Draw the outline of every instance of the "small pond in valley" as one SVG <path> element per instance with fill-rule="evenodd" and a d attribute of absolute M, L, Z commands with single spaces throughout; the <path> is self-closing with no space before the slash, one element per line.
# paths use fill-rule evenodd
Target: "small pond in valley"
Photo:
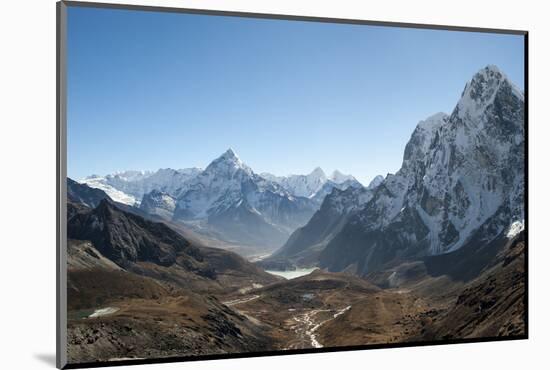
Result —
<path fill-rule="evenodd" d="M 288 280 L 296 278 L 307 275 L 314 271 L 318 269 L 317 267 L 312 267 L 314 268 L 305 268 L 293 270 L 280 271 L 274 270 L 267 270 L 265 271 L 271 274 L 283 277 Z"/>

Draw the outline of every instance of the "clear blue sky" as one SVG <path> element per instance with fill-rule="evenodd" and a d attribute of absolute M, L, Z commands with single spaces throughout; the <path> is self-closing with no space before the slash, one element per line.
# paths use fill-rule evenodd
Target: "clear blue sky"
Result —
<path fill-rule="evenodd" d="M 256 172 L 270 172 L 275 174 L 308 173 L 318 165 L 328 172 L 336 169 L 352 174 L 365 183 L 378 174 L 393 173 L 399 169 L 405 145 L 418 121 L 440 111 L 451 112 L 468 80 L 487 63 L 499 66 L 517 86 L 523 89 L 523 37 L 519 36 L 274 20 L 84 8 L 68 8 L 68 175 L 75 178 L 129 169 L 204 167 L 231 146 Z"/>

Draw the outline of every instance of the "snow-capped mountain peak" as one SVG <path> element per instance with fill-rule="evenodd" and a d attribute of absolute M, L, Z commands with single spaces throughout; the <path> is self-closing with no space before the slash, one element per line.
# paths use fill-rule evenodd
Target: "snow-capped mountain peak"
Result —
<path fill-rule="evenodd" d="M 209 164 L 205 170 L 206 173 L 215 172 L 222 172 L 227 175 L 230 175 L 234 173 L 239 170 L 243 170 L 248 173 L 252 173 L 252 171 L 239 157 L 234 151 L 234 150 L 230 148 L 216 159 Z"/>
<path fill-rule="evenodd" d="M 220 157 L 225 159 L 237 162 L 242 162 L 239 157 L 232 148 L 228 148 Z"/>
<path fill-rule="evenodd" d="M 449 119 L 448 115 L 444 113 L 437 113 L 419 122 L 413 132 L 409 141 L 406 145 L 404 153 L 404 167 L 408 169 L 409 162 L 422 161 L 430 146 L 433 140 L 437 135 L 438 130 L 445 126 Z"/>
<path fill-rule="evenodd" d="M 311 178 L 313 178 L 321 180 L 326 180 L 326 175 L 324 171 L 319 167 L 316 167 L 308 176 Z"/>
<path fill-rule="evenodd" d="M 244 165 L 242 161 L 232 148 L 230 148 L 227 150 L 211 163 L 224 162 L 233 163 L 239 166 L 240 166 Z"/>
<path fill-rule="evenodd" d="M 480 118 L 488 107 L 493 103 L 496 95 L 500 88 L 511 88 L 513 94 L 523 100 L 523 94 L 507 77 L 497 66 L 489 65 L 476 73 L 472 79 L 467 83 L 453 114 L 458 116 L 462 120 L 471 122 L 480 121 Z"/>
<path fill-rule="evenodd" d="M 152 175 L 153 172 L 149 171 L 139 170 L 128 170 L 124 171 L 118 171 L 112 174 L 106 176 L 106 177 L 111 178 L 115 178 L 124 181 L 138 181 L 148 177 Z"/>
<path fill-rule="evenodd" d="M 334 170 L 328 179 L 334 182 L 339 184 L 349 180 L 355 180 L 355 178 L 351 175 L 346 175 L 341 172 L 338 170 Z"/>
<path fill-rule="evenodd" d="M 344 189 L 351 185 L 356 186 L 361 186 L 354 176 L 350 175 L 345 175 L 336 169 L 328 178 L 321 167 L 316 167 L 312 172 L 306 175 L 275 176 L 269 173 L 262 173 L 261 176 L 266 179 L 280 185 L 294 196 L 319 199 L 325 196 L 335 187 L 340 189 Z"/>
<path fill-rule="evenodd" d="M 419 122 L 417 126 L 418 127 L 426 131 L 432 131 L 436 130 L 444 124 L 445 120 L 448 116 L 446 113 L 440 112 L 439 112 Z"/>
<path fill-rule="evenodd" d="M 479 71 L 467 85 L 451 116 L 439 113 L 419 122 L 404 150 L 402 167 L 394 174 L 388 174 L 385 179 L 376 178 L 373 184 L 380 183 L 373 189 L 363 188 L 334 191 L 326 197 L 319 210 L 308 224 L 294 233 L 282 250 L 287 251 L 297 247 L 301 253 L 309 248 L 318 258 L 320 267 L 335 271 L 355 271 L 359 274 L 366 274 L 384 267 L 391 260 L 449 253 L 465 247 L 475 248 L 504 235 L 510 238 L 522 230 L 524 217 L 524 167 L 525 141 L 524 96 L 495 66 L 488 66 Z M 319 245 L 323 248 L 319 255 Z"/>
<path fill-rule="evenodd" d="M 176 196 L 176 206 L 173 213 L 173 220 L 178 221 L 200 223 L 205 227 L 210 228 L 225 235 L 229 240 L 241 243 L 250 241 L 249 237 L 253 238 L 254 243 L 265 245 L 274 245 L 281 244 L 291 231 L 300 225 L 305 224 L 315 210 L 316 203 L 303 198 L 295 197 L 278 184 L 258 175 L 249 167 L 241 161 L 234 151 L 230 149 L 210 163 L 203 172 L 186 182 Z"/>
<path fill-rule="evenodd" d="M 322 187 L 328 180 L 324 171 L 320 167 L 316 167 L 312 172 L 307 175 L 292 175 L 276 179 L 277 182 L 285 189 L 295 196 L 304 197 L 310 197 L 322 188 Z"/>

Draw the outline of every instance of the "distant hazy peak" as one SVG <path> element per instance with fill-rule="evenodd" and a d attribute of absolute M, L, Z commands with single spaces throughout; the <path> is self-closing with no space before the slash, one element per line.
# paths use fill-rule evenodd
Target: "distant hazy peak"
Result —
<path fill-rule="evenodd" d="M 309 175 L 309 176 L 321 178 L 326 178 L 325 172 L 319 167 L 316 167 Z"/>
<path fill-rule="evenodd" d="M 338 170 L 334 170 L 328 179 L 334 182 L 339 184 L 349 180 L 356 180 L 353 175 L 348 175 L 344 174 Z"/>
<path fill-rule="evenodd" d="M 373 189 L 380 185 L 384 180 L 384 177 L 380 175 L 378 175 L 374 178 L 373 178 L 367 187 L 367 189 Z"/>

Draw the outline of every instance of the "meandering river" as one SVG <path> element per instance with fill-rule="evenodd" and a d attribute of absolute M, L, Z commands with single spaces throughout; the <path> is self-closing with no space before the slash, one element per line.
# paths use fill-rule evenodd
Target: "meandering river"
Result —
<path fill-rule="evenodd" d="M 323 346 L 317 339 L 316 331 L 323 325 L 343 314 L 351 308 L 351 305 L 343 308 L 335 310 L 331 309 L 319 309 L 307 311 L 294 316 L 293 319 L 297 324 L 294 328 L 296 334 L 299 341 L 290 346 L 289 349 L 302 348 L 302 344 L 310 345 L 314 348 L 322 348 Z M 331 315 L 324 319 L 319 319 L 318 316 L 323 313 Z"/>

